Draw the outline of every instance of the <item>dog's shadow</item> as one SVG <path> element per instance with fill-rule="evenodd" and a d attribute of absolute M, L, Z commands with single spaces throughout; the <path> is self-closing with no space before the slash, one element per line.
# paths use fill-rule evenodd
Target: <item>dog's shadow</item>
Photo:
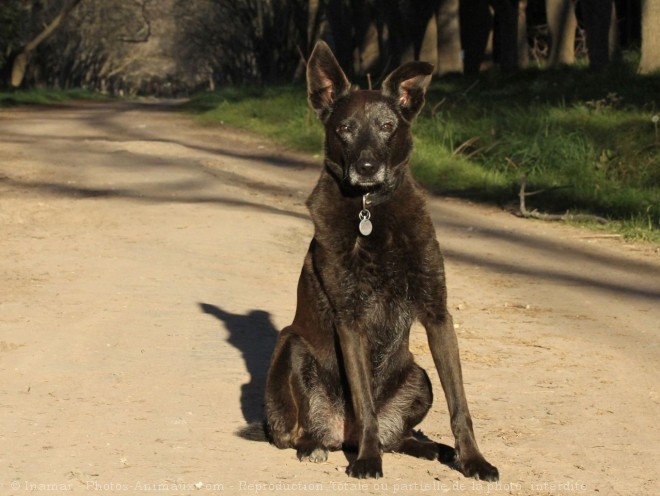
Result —
<path fill-rule="evenodd" d="M 263 405 L 266 379 L 271 355 L 274 348 L 279 334 L 272 321 L 269 313 L 261 310 L 253 310 L 244 315 L 228 312 L 217 306 L 200 302 L 199 307 L 203 313 L 213 316 L 222 323 L 229 333 L 227 341 L 242 353 L 247 370 L 250 375 L 250 380 L 241 387 L 241 396 L 240 400 L 242 413 L 247 425 L 236 433 L 241 437 L 256 441 L 266 441 L 263 431 L 263 422 L 264 418 Z M 456 453 L 453 447 L 440 443 L 436 443 L 439 451 L 438 456 L 440 462 L 456 470 Z M 344 447 L 343 451 L 347 459 L 349 466 L 355 462 L 357 455 L 352 449 Z M 428 439 L 420 431 L 415 435 Z"/>
<path fill-rule="evenodd" d="M 239 436 L 255 440 L 265 440 L 262 428 L 264 415 L 263 410 L 263 404 L 266 380 L 270 359 L 278 337 L 278 332 L 271 320 L 271 316 L 268 312 L 260 310 L 253 310 L 244 315 L 228 312 L 217 306 L 206 303 L 198 303 L 201 311 L 216 318 L 223 323 L 229 334 L 227 341 L 241 352 L 250 378 L 249 382 L 242 385 L 240 401 L 242 413 L 247 425 L 237 433 Z"/>

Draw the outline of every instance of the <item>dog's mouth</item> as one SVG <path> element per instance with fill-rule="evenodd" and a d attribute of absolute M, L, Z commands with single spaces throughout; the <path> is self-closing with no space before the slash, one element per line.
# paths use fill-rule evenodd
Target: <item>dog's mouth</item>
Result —
<path fill-rule="evenodd" d="M 376 188 L 383 185 L 386 181 L 387 177 L 385 166 L 371 166 L 366 169 L 364 167 L 356 166 L 351 166 L 346 177 L 350 185 L 354 187 L 365 188 Z"/>

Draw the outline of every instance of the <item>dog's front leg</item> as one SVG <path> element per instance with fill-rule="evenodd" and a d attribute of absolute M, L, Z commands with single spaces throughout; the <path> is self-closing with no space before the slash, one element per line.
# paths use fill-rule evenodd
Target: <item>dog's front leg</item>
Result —
<path fill-rule="evenodd" d="M 460 469 L 465 476 L 490 481 L 498 481 L 499 475 L 497 468 L 488 463 L 480 452 L 473 431 L 472 422 L 468 407 L 463 384 L 458 344 L 452 318 L 449 313 L 445 313 L 440 319 L 429 319 L 422 322 L 426 329 L 430 348 L 445 394 L 451 419 L 451 426 L 456 442 L 456 447 Z"/>
<path fill-rule="evenodd" d="M 357 428 L 359 446 L 357 460 L 347 468 L 348 475 L 359 478 L 377 478 L 383 476 L 378 430 L 378 426 L 372 389 L 372 374 L 367 336 L 360 332 L 359 326 L 338 325 L 337 329 L 345 371 L 349 387 Z"/>

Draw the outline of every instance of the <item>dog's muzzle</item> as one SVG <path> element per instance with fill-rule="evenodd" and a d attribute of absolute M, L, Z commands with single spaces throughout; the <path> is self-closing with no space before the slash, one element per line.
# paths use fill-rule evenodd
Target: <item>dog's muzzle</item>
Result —
<path fill-rule="evenodd" d="M 351 185 L 356 186 L 367 187 L 380 185 L 385 182 L 385 171 L 384 167 L 372 166 L 366 169 L 362 168 L 352 167 L 349 171 L 348 177 Z"/>
<path fill-rule="evenodd" d="M 354 163 L 350 165 L 348 176 L 350 183 L 354 186 L 373 186 L 382 184 L 385 180 L 386 172 L 386 167 L 371 157 L 362 157 Z"/>

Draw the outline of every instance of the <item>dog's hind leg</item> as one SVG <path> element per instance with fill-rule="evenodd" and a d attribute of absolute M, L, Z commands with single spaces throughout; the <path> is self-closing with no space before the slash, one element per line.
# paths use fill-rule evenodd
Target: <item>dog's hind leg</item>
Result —
<path fill-rule="evenodd" d="M 409 455 L 418 458 L 430 460 L 436 460 L 440 458 L 440 449 L 438 443 L 426 438 L 415 431 L 402 440 L 398 446 L 394 449 L 392 451 Z"/>
<path fill-rule="evenodd" d="M 412 363 L 405 379 L 384 403 L 379 411 L 378 416 L 380 440 L 384 450 L 403 453 L 420 458 L 434 460 L 439 458 L 439 448 L 437 444 L 414 432 L 413 428 L 421 422 L 430 408 L 433 399 L 430 381 L 425 371 L 415 363 Z"/>
<path fill-rule="evenodd" d="M 310 435 L 304 435 L 303 437 L 298 439 L 295 447 L 297 452 L 297 456 L 300 461 L 310 461 L 316 463 L 318 463 L 326 461 L 328 457 L 328 449 L 323 446 L 315 439 Z"/>
<path fill-rule="evenodd" d="M 292 344 L 289 336 L 285 335 L 283 331 L 274 351 L 267 378 L 265 396 L 265 418 L 264 427 L 268 440 L 278 448 L 283 449 L 293 447 L 293 442 L 298 436 L 299 427 L 298 422 L 298 409 L 289 380 L 292 372 L 290 361 Z"/>
<path fill-rule="evenodd" d="M 274 354 L 266 386 L 266 424 L 270 440 L 279 448 L 295 448 L 300 461 L 322 462 L 327 459 L 328 450 L 340 449 L 343 439 L 344 421 L 337 407 L 330 399 L 320 377 L 318 365 L 304 340 L 295 334 L 288 333 L 282 335 Z"/>
<path fill-rule="evenodd" d="M 422 432 L 413 430 L 421 422 L 430 408 L 433 399 L 431 383 L 426 372 L 414 362 L 406 379 L 398 389 L 396 393 L 386 404 L 379 415 L 380 425 L 389 425 L 388 439 L 384 439 L 385 450 L 409 455 L 418 458 L 430 460 L 438 460 L 442 463 L 453 466 L 456 459 L 456 452 L 454 448 L 434 441 L 425 436 Z M 395 419 L 400 419 L 398 425 Z"/>

